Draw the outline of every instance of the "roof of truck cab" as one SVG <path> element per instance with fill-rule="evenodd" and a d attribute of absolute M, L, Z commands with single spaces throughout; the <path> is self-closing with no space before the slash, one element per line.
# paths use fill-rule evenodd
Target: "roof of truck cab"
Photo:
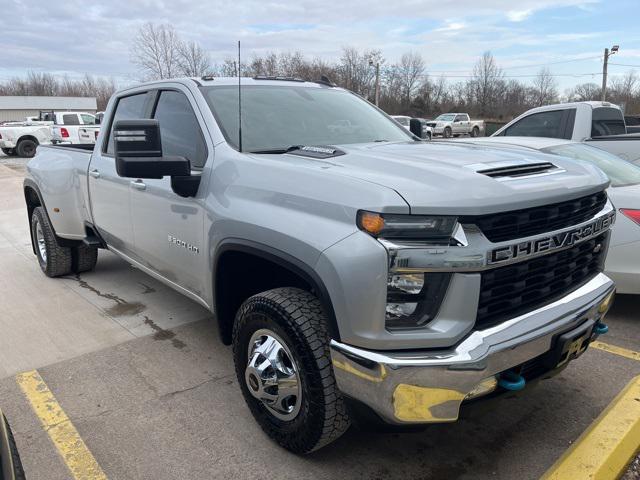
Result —
<path fill-rule="evenodd" d="M 272 77 L 267 76 L 263 77 L 240 77 L 241 85 L 245 86 L 252 85 L 283 85 L 300 86 L 322 88 L 340 88 L 338 87 L 333 87 L 322 82 L 308 81 L 291 77 Z M 238 85 L 238 77 L 192 77 L 191 80 L 203 86 L 228 85 Z"/>

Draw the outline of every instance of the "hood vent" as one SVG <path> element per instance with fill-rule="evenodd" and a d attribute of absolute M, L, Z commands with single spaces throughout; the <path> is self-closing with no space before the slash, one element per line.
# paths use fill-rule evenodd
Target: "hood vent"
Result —
<path fill-rule="evenodd" d="M 549 162 L 540 162 L 538 163 L 530 163 L 515 165 L 497 167 L 480 170 L 475 170 L 479 173 L 490 177 L 499 179 L 503 178 L 507 179 L 528 176 L 557 172 L 559 173 L 560 169 L 555 165 Z"/>

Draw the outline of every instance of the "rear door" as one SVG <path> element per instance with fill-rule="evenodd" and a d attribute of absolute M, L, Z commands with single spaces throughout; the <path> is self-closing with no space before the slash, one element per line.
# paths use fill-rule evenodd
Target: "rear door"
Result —
<path fill-rule="evenodd" d="M 109 132 L 100 148 L 95 149 L 89 167 L 89 188 L 93 220 L 100 233 L 109 246 L 129 256 L 134 255 L 134 243 L 131 213 L 130 185 L 133 179 L 118 176 L 115 165 L 113 135 L 112 128 L 115 121 L 119 120 L 148 118 L 151 106 L 151 96 L 147 91 L 118 98 L 114 113 L 109 121 Z"/>
<path fill-rule="evenodd" d="M 208 268 L 206 246 L 204 242 L 204 194 L 207 180 L 203 177 L 197 197 L 182 198 L 172 191 L 170 177 L 159 179 L 138 179 L 132 183 L 131 198 L 136 254 L 136 259 L 161 276 L 202 299 L 206 290 L 205 282 Z M 159 121 L 164 156 L 182 156 L 190 160 L 193 174 L 202 174 L 205 164 L 212 161 L 213 146 L 205 135 L 204 121 L 191 94 L 186 87 L 178 86 L 172 89 L 157 91 L 152 117 Z"/>

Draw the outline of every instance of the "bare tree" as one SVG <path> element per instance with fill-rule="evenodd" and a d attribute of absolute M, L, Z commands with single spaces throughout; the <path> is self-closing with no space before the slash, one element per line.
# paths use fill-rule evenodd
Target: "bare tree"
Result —
<path fill-rule="evenodd" d="M 419 84 L 421 77 L 424 73 L 426 65 L 424 60 L 420 54 L 415 52 L 409 52 L 402 55 L 399 63 L 393 67 L 396 76 L 400 86 L 403 104 L 408 108 Z"/>
<path fill-rule="evenodd" d="M 532 102 L 534 106 L 542 106 L 548 104 L 555 103 L 557 100 L 558 94 L 556 81 L 547 67 L 543 67 L 536 76 L 533 81 L 532 96 Z"/>
<path fill-rule="evenodd" d="M 183 42 L 178 40 L 177 45 L 177 63 L 180 74 L 189 77 L 197 77 L 205 75 L 212 74 L 213 71 L 209 56 L 203 48 L 197 43 L 193 41 Z"/>
<path fill-rule="evenodd" d="M 156 25 L 152 23 L 146 23 L 138 32 L 132 43 L 130 54 L 131 61 L 140 69 L 145 80 L 173 78 L 180 70 L 178 61 L 180 56 L 179 50 L 181 43 L 174 29 L 171 25 Z"/>
<path fill-rule="evenodd" d="M 373 85 L 375 77 L 375 70 L 371 65 L 377 63 L 384 64 L 384 59 L 380 50 L 369 50 L 361 52 L 352 47 L 344 47 L 338 66 L 339 77 L 338 82 L 346 88 L 359 94 L 370 98 L 373 91 Z"/>
<path fill-rule="evenodd" d="M 478 105 L 480 115 L 489 116 L 495 114 L 497 107 L 497 100 L 503 94 L 505 85 L 503 72 L 497 65 L 494 58 L 490 52 L 485 52 L 475 65 L 473 71 L 473 76 L 470 82 L 474 92 L 475 100 Z"/>
<path fill-rule="evenodd" d="M 594 83 L 586 83 L 578 85 L 572 89 L 567 92 L 567 96 L 569 101 L 585 101 L 596 100 L 600 99 L 600 95 L 601 87 Z"/>

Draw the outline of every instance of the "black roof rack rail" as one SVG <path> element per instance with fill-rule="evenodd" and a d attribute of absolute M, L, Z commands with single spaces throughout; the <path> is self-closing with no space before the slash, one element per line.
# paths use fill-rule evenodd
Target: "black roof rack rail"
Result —
<path fill-rule="evenodd" d="M 257 75 L 252 78 L 255 80 L 266 80 L 287 81 L 300 82 L 304 83 L 306 81 L 302 79 L 297 77 L 278 76 L 258 75 Z"/>
<path fill-rule="evenodd" d="M 202 77 L 201 75 L 201 80 L 206 81 L 211 81 L 215 79 L 215 76 L 213 75 L 203 75 Z"/>

